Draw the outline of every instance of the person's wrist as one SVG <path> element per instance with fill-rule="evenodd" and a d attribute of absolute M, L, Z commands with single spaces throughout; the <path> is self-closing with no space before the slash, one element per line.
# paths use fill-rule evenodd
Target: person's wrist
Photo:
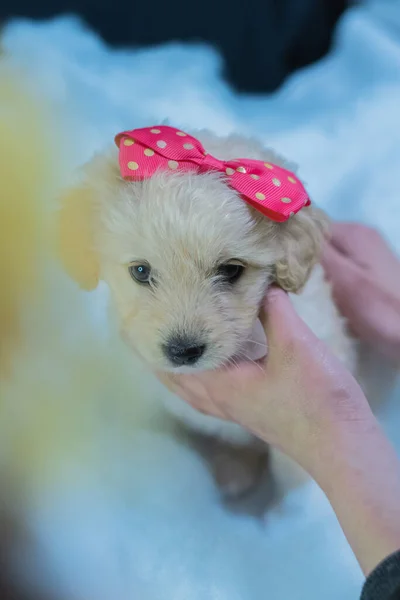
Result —
<path fill-rule="evenodd" d="M 357 462 L 359 456 L 363 454 L 365 447 L 373 445 L 380 436 L 381 432 L 376 420 L 371 411 L 362 409 L 351 420 L 334 420 L 325 431 L 324 438 L 313 460 L 310 473 L 329 498 L 340 488 L 343 480 L 349 477 Z"/>
<path fill-rule="evenodd" d="M 326 495 L 365 574 L 369 573 L 375 566 L 387 556 L 400 548 L 400 466 L 395 451 L 376 420 L 371 411 L 363 411 L 359 419 L 335 424 L 327 441 L 324 452 L 319 458 L 318 466 L 312 475 Z"/>
<path fill-rule="evenodd" d="M 371 436 L 378 426 L 367 401 L 361 389 L 356 385 L 350 392 L 345 391 L 332 401 L 324 403 L 315 427 L 315 433 L 311 438 L 312 442 L 309 446 L 309 451 L 305 457 L 302 465 L 327 494 L 329 489 L 355 449 L 360 447 Z"/>

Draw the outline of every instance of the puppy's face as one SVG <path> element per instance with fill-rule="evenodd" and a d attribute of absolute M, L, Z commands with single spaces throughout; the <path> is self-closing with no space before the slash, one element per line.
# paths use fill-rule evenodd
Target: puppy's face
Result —
<path fill-rule="evenodd" d="M 122 336 L 148 362 L 160 369 L 209 369 L 240 355 L 243 344 L 248 338 L 276 258 L 273 227 L 269 227 L 254 215 L 237 195 L 229 189 L 219 175 L 159 174 L 147 182 L 124 185 L 113 201 L 111 210 L 102 212 L 105 231 L 98 239 L 102 255 L 102 275 L 110 286 L 120 317 Z"/>
<path fill-rule="evenodd" d="M 121 333 L 129 346 L 154 368 L 165 370 L 189 371 L 211 369 L 240 358 L 246 358 L 244 348 L 249 337 L 267 286 L 275 280 L 291 292 L 303 286 L 316 257 L 320 239 L 320 224 L 309 208 L 291 219 L 292 223 L 276 224 L 251 209 L 227 184 L 223 176 L 216 173 L 159 173 L 147 181 L 132 183 L 121 180 L 113 159 L 103 159 L 92 169 L 89 206 L 84 220 L 90 220 L 90 246 L 79 250 L 79 236 L 72 236 L 82 284 L 82 266 L 85 254 L 90 253 L 92 277 L 104 279 L 109 285 L 119 317 Z M 80 196 L 81 209 L 85 204 Z M 73 268 L 70 259 L 69 270 Z"/>

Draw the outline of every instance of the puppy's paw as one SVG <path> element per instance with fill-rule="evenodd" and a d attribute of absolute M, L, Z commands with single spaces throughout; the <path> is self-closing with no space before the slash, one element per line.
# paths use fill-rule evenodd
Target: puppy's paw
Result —
<path fill-rule="evenodd" d="M 215 479 L 224 497 L 228 499 L 237 498 L 246 494 L 253 490 L 260 481 L 261 477 L 265 470 L 268 462 L 268 446 L 255 445 L 248 447 L 220 446 L 213 456 L 212 466 Z"/>

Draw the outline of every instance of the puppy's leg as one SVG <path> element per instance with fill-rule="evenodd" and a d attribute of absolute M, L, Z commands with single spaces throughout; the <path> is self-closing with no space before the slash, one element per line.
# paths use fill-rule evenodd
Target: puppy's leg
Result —
<path fill-rule="evenodd" d="M 219 440 L 214 440 L 212 444 L 211 467 L 216 481 L 223 495 L 227 498 L 234 498 L 239 497 L 249 492 L 256 487 L 260 480 L 268 465 L 269 451 L 268 446 L 256 440 L 244 446 L 233 445 Z"/>
<path fill-rule="evenodd" d="M 230 498 L 236 497 L 244 494 L 256 486 L 265 470 L 268 460 L 268 446 L 260 441 L 236 424 L 225 421 L 200 413 L 176 396 L 169 393 L 164 388 L 163 393 L 164 403 L 169 413 L 175 416 L 177 424 L 182 424 L 182 432 L 190 433 L 188 440 L 204 457 L 212 470 L 216 481 L 225 497 Z"/>

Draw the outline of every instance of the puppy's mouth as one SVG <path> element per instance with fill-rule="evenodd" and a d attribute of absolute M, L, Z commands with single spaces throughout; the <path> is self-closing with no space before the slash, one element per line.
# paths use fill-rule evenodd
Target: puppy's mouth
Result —
<path fill-rule="evenodd" d="M 231 359 L 224 360 L 224 358 L 218 353 L 217 348 L 213 349 L 211 345 L 206 354 L 197 360 L 187 364 L 176 365 L 169 361 L 164 362 L 163 370 L 178 374 L 194 374 L 217 369 L 222 366 Z"/>
<path fill-rule="evenodd" d="M 209 346 L 206 351 L 198 359 L 191 362 L 191 364 L 175 365 L 169 361 L 165 366 L 164 370 L 179 374 L 192 374 L 217 369 L 223 367 L 237 366 L 239 363 L 247 361 L 256 362 L 260 361 L 266 357 L 268 350 L 268 345 L 265 332 L 258 318 L 254 324 L 248 335 L 245 339 L 231 355 L 221 356 L 221 349 L 216 346 Z"/>

